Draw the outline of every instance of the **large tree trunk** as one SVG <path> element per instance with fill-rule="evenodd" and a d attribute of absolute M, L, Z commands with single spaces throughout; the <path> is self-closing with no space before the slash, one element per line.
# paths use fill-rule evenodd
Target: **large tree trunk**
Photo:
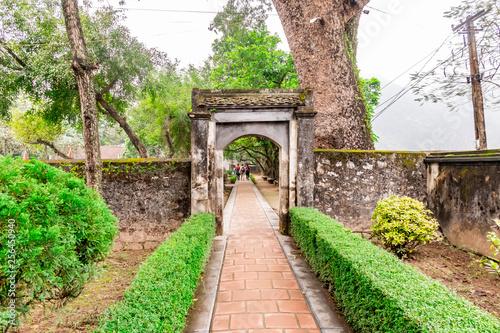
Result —
<path fill-rule="evenodd" d="M 124 117 L 120 116 L 118 112 L 105 101 L 102 94 L 96 94 L 96 99 L 98 103 L 102 106 L 106 113 L 116 121 L 125 132 L 128 136 L 130 140 L 137 150 L 141 158 L 149 158 L 149 155 L 147 149 L 137 135 L 129 125 Z"/>
<path fill-rule="evenodd" d="M 83 132 L 86 156 L 86 161 L 85 166 L 87 186 L 102 192 L 102 167 L 99 138 L 98 133 L 97 110 L 95 96 L 93 75 L 92 71 L 98 68 L 98 64 L 90 62 L 86 46 L 79 16 L 77 0 L 61 0 L 67 33 L 73 58 L 72 67 L 77 78 L 82 116 Z"/>
<path fill-rule="evenodd" d="M 300 85 L 304 88 L 312 88 L 314 92 L 314 107 L 318 113 L 315 119 L 315 148 L 332 149 L 374 149 L 370 131 L 367 125 L 366 107 L 358 86 L 358 80 L 355 68 L 355 36 L 360 13 L 369 0 L 273 0 L 281 20 L 293 57 L 297 71 Z"/>

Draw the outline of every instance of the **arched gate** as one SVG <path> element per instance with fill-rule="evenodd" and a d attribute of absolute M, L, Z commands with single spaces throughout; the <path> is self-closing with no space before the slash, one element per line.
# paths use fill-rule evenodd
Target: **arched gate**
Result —
<path fill-rule="evenodd" d="M 288 211 L 293 206 L 312 206 L 314 181 L 313 174 L 314 163 L 313 146 L 314 133 L 313 128 L 313 120 L 316 113 L 313 109 L 313 96 L 311 90 L 285 89 L 241 90 L 202 90 L 195 88 L 192 92 L 192 110 L 189 114 L 191 121 L 191 154 L 192 158 L 191 185 L 191 213 L 208 212 L 216 214 L 217 234 L 222 234 L 224 194 L 223 173 L 223 149 L 237 139 L 248 136 L 258 136 L 267 138 L 278 145 L 280 158 L 279 174 L 280 198 L 279 212 L 281 233 L 287 234 L 289 224 Z"/>

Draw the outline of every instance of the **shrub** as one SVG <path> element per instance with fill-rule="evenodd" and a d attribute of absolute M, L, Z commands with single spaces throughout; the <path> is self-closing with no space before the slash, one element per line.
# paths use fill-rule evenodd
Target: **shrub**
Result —
<path fill-rule="evenodd" d="M 206 261 L 210 254 L 212 241 L 215 235 L 215 217 L 210 214 L 198 214 L 191 217 L 161 245 L 154 252 L 141 267 L 135 278 L 126 292 L 122 301 L 106 311 L 100 321 L 98 332 L 182 332 L 185 325 L 186 317 L 192 307 L 194 295 Z"/>
<path fill-rule="evenodd" d="M 251 180 L 255 185 L 256 183 L 256 181 L 253 175 L 251 173 L 249 176 Z"/>
<path fill-rule="evenodd" d="M 110 250 L 114 238 L 118 230 L 116 219 L 98 193 L 86 187 L 84 181 L 70 174 L 38 161 L 23 162 L 20 158 L 0 157 L 0 302 L 2 306 L 0 313 L 0 325 L 6 329 L 10 315 L 4 306 L 11 302 L 12 298 L 10 279 L 15 276 L 15 311 L 19 314 L 25 313 L 34 301 L 59 301 L 78 295 L 87 281 L 95 272 L 97 263 L 104 260 Z"/>
<path fill-rule="evenodd" d="M 438 222 L 430 217 L 431 211 L 425 210 L 422 202 L 406 197 L 391 196 L 390 198 L 380 200 L 372 216 L 373 223 L 371 228 L 373 236 L 377 237 L 384 245 L 387 248 L 401 258 L 417 246 L 417 245 L 425 243 L 436 238 L 436 232 L 438 228 Z"/>
<path fill-rule="evenodd" d="M 230 183 L 233 184 L 235 184 L 237 179 L 237 175 L 233 175 L 230 179 Z"/>
<path fill-rule="evenodd" d="M 458 297 L 436 281 L 423 275 L 417 270 L 405 264 L 393 255 L 355 234 L 351 233 L 329 217 L 311 208 L 295 208 L 290 209 L 291 227 L 291 234 L 316 273 L 326 284 L 332 287 L 335 297 L 348 321 L 357 332 L 411 333 L 481 333 L 500 333 L 500 322 L 492 316 L 482 311 L 467 301 Z"/>
<path fill-rule="evenodd" d="M 495 232 L 491 232 L 489 233 L 488 233 L 487 237 L 490 241 L 492 243 L 491 248 L 493 251 L 492 255 L 497 256 L 500 252 L 500 240 L 496 234 Z M 491 259 L 490 259 L 485 263 L 488 267 L 488 270 L 493 274 L 500 275 L 500 267 L 499 262 Z M 495 220 L 495 222 L 500 229 L 500 220 Z"/>

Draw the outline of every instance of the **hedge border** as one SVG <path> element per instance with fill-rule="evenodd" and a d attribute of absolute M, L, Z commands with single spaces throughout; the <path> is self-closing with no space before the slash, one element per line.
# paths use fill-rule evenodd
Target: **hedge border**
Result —
<path fill-rule="evenodd" d="M 332 286 L 334 294 L 348 322 L 359 332 L 409 333 L 431 332 L 500 333 L 500 322 L 493 316 L 484 312 L 469 302 L 459 297 L 441 284 L 400 261 L 397 257 L 372 244 L 358 235 L 353 234 L 336 221 L 312 208 L 292 208 L 290 212 L 291 226 L 291 234 L 309 262 L 322 281 Z"/>
<path fill-rule="evenodd" d="M 179 229 L 175 232 L 150 255 L 139 271 L 124 295 L 124 299 L 105 311 L 100 321 L 100 325 L 97 332 L 182 332 L 186 322 L 186 318 L 193 304 L 195 291 L 207 260 L 210 254 L 215 232 L 215 217 L 211 214 L 197 214 L 186 220 Z"/>

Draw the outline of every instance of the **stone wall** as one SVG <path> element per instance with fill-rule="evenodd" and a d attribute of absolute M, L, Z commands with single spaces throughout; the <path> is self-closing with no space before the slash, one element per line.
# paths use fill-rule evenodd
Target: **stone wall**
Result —
<path fill-rule="evenodd" d="M 131 159 L 127 160 L 119 160 L 103 161 L 103 197 L 110 208 L 119 221 L 120 231 L 114 247 L 118 249 L 124 248 L 133 249 L 154 248 L 167 238 L 169 234 L 176 230 L 190 213 L 190 181 L 191 165 L 190 160 Z M 82 177 L 83 173 L 84 162 L 73 160 L 56 160 L 46 162 Z"/>
<path fill-rule="evenodd" d="M 500 219 L 500 151 L 490 151 L 488 152 L 470 152 L 433 154 L 425 160 L 429 164 L 428 181 L 428 206 L 434 213 L 440 224 L 444 234 L 451 243 L 465 248 L 471 251 L 485 255 L 492 255 L 491 245 L 486 237 L 488 232 L 495 231 L 500 235 L 493 219 Z"/>
<path fill-rule="evenodd" d="M 314 201 L 314 207 L 342 223 L 351 230 L 369 230 L 371 225 L 370 219 L 379 200 L 392 195 L 405 195 L 422 201 L 426 201 L 426 167 L 424 163 L 425 153 L 365 151 L 315 150 Z"/>

